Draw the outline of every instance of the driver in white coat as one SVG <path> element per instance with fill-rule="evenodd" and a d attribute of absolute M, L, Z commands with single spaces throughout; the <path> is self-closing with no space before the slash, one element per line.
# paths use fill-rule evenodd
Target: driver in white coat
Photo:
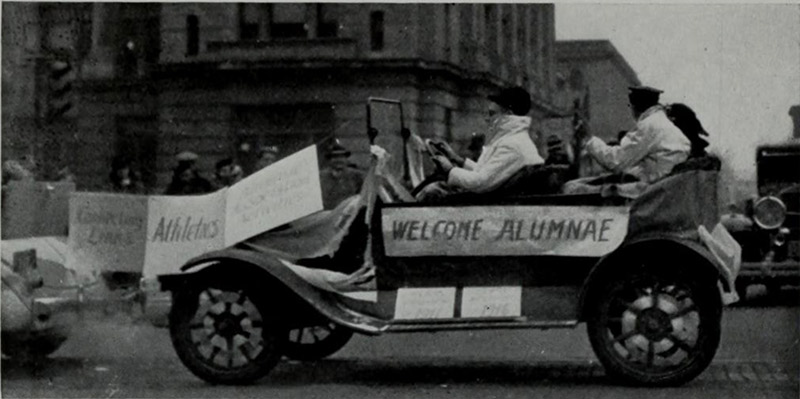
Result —
<path fill-rule="evenodd" d="M 530 136 L 531 118 L 527 115 L 530 110 L 531 102 L 529 92 L 519 87 L 503 89 L 498 95 L 488 96 L 491 101 L 486 120 L 490 128 L 485 137 L 487 142 L 477 162 L 460 156 L 454 152 L 450 146 L 443 142 L 433 143 L 443 155 L 437 155 L 433 158 L 447 178 L 445 182 L 436 183 L 424 188 L 416 197 L 421 201 L 459 192 L 485 193 L 498 188 L 514 174 L 525 166 L 530 165 L 543 164 L 544 160 L 539 154 Z"/>

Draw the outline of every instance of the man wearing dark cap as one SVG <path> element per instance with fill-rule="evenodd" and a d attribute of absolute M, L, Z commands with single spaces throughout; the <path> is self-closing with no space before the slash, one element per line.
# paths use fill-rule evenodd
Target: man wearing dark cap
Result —
<path fill-rule="evenodd" d="M 323 199 L 323 205 L 324 209 L 334 209 L 342 200 L 359 193 L 364 179 L 364 174 L 360 171 L 350 166 L 348 161 L 351 153 L 336 140 L 329 148 L 326 156 L 329 165 L 320 171 L 320 180 Z"/>
<path fill-rule="evenodd" d="M 455 192 L 469 192 L 480 193 L 492 191 L 500 186 L 514 174 L 525 166 L 545 163 L 530 136 L 531 118 L 527 115 L 531 107 L 530 93 L 520 87 L 502 89 L 498 94 L 489 96 L 488 112 L 485 120 L 489 128 L 485 136 L 486 144 L 477 161 L 466 159 L 458 155 L 446 143 L 440 142 L 433 144 L 443 154 L 432 157 L 447 177 L 445 184 L 430 185 L 417 195 L 420 200 Z"/>
<path fill-rule="evenodd" d="M 578 132 L 578 138 L 583 144 L 585 151 L 602 165 L 616 173 L 625 173 L 635 176 L 642 182 L 649 183 L 656 181 L 670 173 L 674 166 L 685 161 L 688 157 L 691 147 L 690 142 L 678 128 L 668 119 L 663 106 L 659 104 L 660 90 L 645 86 L 629 87 L 629 102 L 633 115 L 637 122 L 634 130 L 628 132 L 620 140 L 619 145 L 608 145 L 598 138 L 589 136 L 585 130 Z"/>

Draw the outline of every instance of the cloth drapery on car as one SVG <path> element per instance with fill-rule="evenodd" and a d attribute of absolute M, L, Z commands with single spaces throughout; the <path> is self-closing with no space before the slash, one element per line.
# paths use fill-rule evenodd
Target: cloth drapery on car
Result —
<path fill-rule="evenodd" d="M 721 267 L 721 273 L 732 288 L 741 263 L 741 247 L 730 235 L 722 224 L 718 207 L 717 188 L 718 171 L 714 170 L 688 170 L 670 176 L 648 186 L 631 204 L 628 231 L 628 239 L 652 236 L 670 236 L 693 240 L 706 246 Z M 734 290 L 729 293 L 723 293 L 723 299 L 726 304 L 738 301 Z"/>

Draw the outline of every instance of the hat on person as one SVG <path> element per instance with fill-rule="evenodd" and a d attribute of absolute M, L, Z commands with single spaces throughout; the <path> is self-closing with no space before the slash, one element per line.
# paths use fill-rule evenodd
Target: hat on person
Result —
<path fill-rule="evenodd" d="M 503 88 L 498 94 L 487 96 L 490 100 L 504 108 L 511 110 L 515 115 L 522 116 L 527 115 L 531 107 L 531 98 L 529 93 L 522 87 Z"/>
<path fill-rule="evenodd" d="M 337 139 L 329 148 L 327 155 L 326 153 L 327 158 L 330 158 L 338 156 L 349 157 L 351 154 L 351 152 L 341 145 Z"/>
<path fill-rule="evenodd" d="M 639 101 L 649 103 L 658 103 L 660 95 L 664 91 L 648 86 L 633 86 L 629 87 L 629 99 L 632 101 Z"/>

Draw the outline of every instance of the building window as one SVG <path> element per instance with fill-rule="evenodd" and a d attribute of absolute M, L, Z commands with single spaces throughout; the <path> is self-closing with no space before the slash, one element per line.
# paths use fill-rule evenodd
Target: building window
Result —
<path fill-rule="evenodd" d="M 308 25 L 306 24 L 307 16 L 307 4 L 297 3 L 277 3 L 271 5 L 270 22 L 270 34 L 272 39 L 303 38 L 308 38 Z"/>
<path fill-rule="evenodd" d="M 487 49 L 491 52 L 495 52 L 497 49 L 497 5 L 489 4 L 484 6 L 484 29 Z"/>
<path fill-rule="evenodd" d="M 199 50 L 199 18 L 195 15 L 190 15 L 186 17 L 187 40 L 187 47 L 186 54 L 189 56 L 193 56 L 198 54 Z"/>
<path fill-rule="evenodd" d="M 384 46 L 384 11 L 373 11 L 370 16 L 370 26 L 371 48 L 372 51 L 378 51 L 383 50 Z"/>
<path fill-rule="evenodd" d="M 132 77 L 141 76 L 147 72 L 149 67 L 158 62 L 160 51 L 161 42 L 159 18 L 160 14 L 160 4 L 154 3 L 122 3 L 119 9 L 120 18 L 115 21 L 116 28 L 117 69 L 121 75 Z"/>
<path fill-rule="evenodd" d="M 527 52 L 526 40 L 527 16 L 528 10 L 527 5 L 518 5 L 517 22 L 517 29 L 516 52 L 519 56 L 520 60 L 523 64 L 524 68 L 527 68 L 526 61 L 527 63 Z"/>
<path fill-rule="evenodd" d="M 260 28 L 260 24 L 262 17 L 262 5 L 257 3 L 245 3 L 240 5 L 240 40 L 256 40 L 259 38 Z"/>
<path fill-rule="evenodd" d="M 266 4 L 262 3 L 240 3 L 240 40 L 304 39 L 325 38 L 337 37 L 339 25 L 336 18 L 337 4 L 280 3 Z"/>
<path fill-rule="evenodd" d="M 513 10 L 511 10 L 512 5 L 509 4 L 504 6 L 502 18 L 502 27 L 503 47 L 500 51 L 502 55 L 505 59 L 511 59 L 513 56 L 513 41 L 515 37 L 512 28 Z"/>
<path fill-rule="evenodd" d="M 334 13 L 334 9 L 332 5 L 328 4 L 317 4 L 317 37 L 326 38 L 337 37 L 338 33 L 338 24 L 336 16 Z"/>
<path fill-rule="evenodd" d="M 452 25 L 451 20 L 452 8 L 452 4 L 444 4 L 444 19 L 445 23 L 444 28 L 444 56 L 445 60 L 449 61 L 451 54 L 451 34 L 450 30 Z"/>

